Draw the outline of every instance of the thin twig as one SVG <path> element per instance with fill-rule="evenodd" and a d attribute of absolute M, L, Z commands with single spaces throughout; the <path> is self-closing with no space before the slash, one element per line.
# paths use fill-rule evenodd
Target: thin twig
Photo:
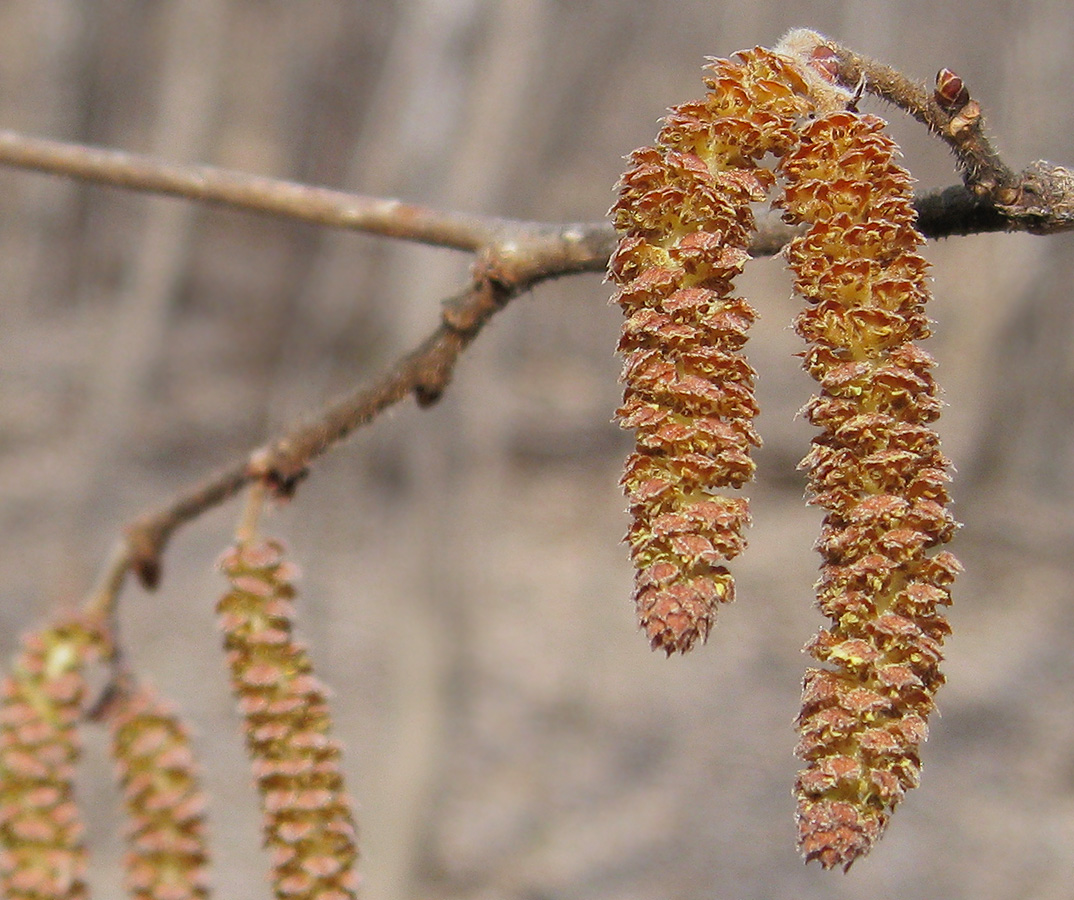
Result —
<path fill-rule="evenodd" d="M 173 532 L 179 527 L 234 496 L 251 481 L 245 460 L 218 473 L 177 495 L 162 508 L 145 514 L 134 520 L 124 531 L 129 555 L 127 566 L 147 589 L 153 589 L 159 584 L 161 573 L 161 554 Z"/>
<path fill-rule="evenodd" d="M 976 195 L 962 184 L 926 193 L 919 193 L 915 200 L 917 215 L 916 228 L 926 237 L 931 239 L 1012 230 L 1012 221 L 1001 212 L 991 200 Z"/>
<path fill-rule="evenodd" d="M 931 90 L 889 66 L 856 53 L 836 42 L 825 41 L 825 46 L 833 52 L 838 63 L 838 79 L 849 88 L 863 83 L 866 90 L 907 112 L 947 143 L 956 156 L 969 188 L 999 200 L 997 192 L 1013 189 L 1018 177 L 1004 162 L 985 134 L 983 116 L 979 104 L 970 97 L 961 80 L 945 69 L 940 72 L 946 90 Z"/>
<path fill-rule="evenodd" d="M 477 251 L 495 237 L 504 221 L 493 217 L 443 212 L 393 199 L 370 197 L 209 166 L 170 164 L 154 158 L 121 151 L 31 137 L 9 131 L 0 131 L 0 164 L 76 178 L 80 180 L 177 197 L 296 220 L 320 226 L 344 228 L 467 251 Z"/>
<path fill-rule="evenodd" d="M 116 566 L 134 572 L 145 587 L 153 589 L 160 580 L 162 553 L 175 529 L 230 498 L 251 482 L 258 479 L 283 494 L 292 493 L 311 461 L 373 419 L 385 409 L 412 395 L 422 407 L 434 403 L 448 386 L 459 356 L 493 315 L 515 297 L 541 282 L 567 273 L 587 270 L 591 258 L 606 258 L 610 252 L 605 231 L 567 230 L 557 234 L 537 234 L 491 247 L 479 256 L 470 287 L 444 303 L 441 324 L 428 338 L 381 377 L 326 408 L 316 419 L 292 429 L 250 454 L 247 459 L 181 493 L 167 505 L 135 520 L 126 530 L 127 558 L 117 558 Z M 121 587 L 121 573 L 113 573 L 101 582 Z"/>
<path fill-rule="evenodd" d="M 947 68 L 939 70 L 934 90 L 930 90 L 894 69 L 818 35 L 818 46 L 826 49 L 835 58 L 837 79 L 844 85 L 853 88 L 862 85 L 871 93 L 903 109 L 944 140 L 955 153 L 967 190 L 986 204 L 955 204 L 967 214 L 965 220 L 945 234 L 967 234 L 984 224 L 980 230 L 999 230 L 988 226 L 1004 219 L 1008 229 L 1048 235 L 1074 228 L 1074 174 L 1062 166 L 1038 159 L 1019 174 L 1006 164 L 985 133 L 982 109 L 959 77 Z M 957 196 L 944 191 L 949 200 Z"/>
<path fill-rule="evenodd" d="M 323 226 L 351 230 L 474 252 L 495 242 L 502 245 L 540 233 L 550 237 L 575 232 L 586 236 L 578 244 L 594 251 L 584 259 L 575 254 L 561 274 L 602 271 L 616 239 L 608 222 L 559 225 L 455 212 L 249 174 L 211 166 L 176 164 L 132 153 L 32 137 L 0 129 L 0 164 L 116 187 L 176 197 Z M 942 237 L 1008 229 L 1050 232 L 1074 228 L 1074 213 L 1063 214 L 1064 203 L 1074 210 L 1074 186 L 1061 179 L 1066 169 L 1039 162 L 1017 178 L 1023 201 L 1006 206 L 989 197 L 971 197 L 955 188 L 918 196 L 919 228 L 926 237 Z M 847 54 L 845 81 L 865 73 L 874 92 L 908 110 L 931 128 L 942 128 L 945 119 L 925 90 L 893 70 L 832 44 L 833 52 Z M 763 222 L 749 250 L 756 256 L 775 255 L 793 236 L 792 231 L 775 220 Z M 1029 203 L 1042 196 L 1047 202 Z"/>

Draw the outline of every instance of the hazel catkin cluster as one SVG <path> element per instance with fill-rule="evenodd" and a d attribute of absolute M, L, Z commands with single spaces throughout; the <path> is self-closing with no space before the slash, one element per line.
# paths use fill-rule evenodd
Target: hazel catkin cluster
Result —
<path fill-rule="evenodd" d="M 895 161 L 897 150 L 880 119 L 856 112 L 856 96 L 838 84 L 839 55 L 815 32 L 796 30 L 772 52 L 758 48 L 712 64 L 705 99 L 673 108 L 654 146 L 633 152 L 612 215 L 622 238 L 609 266 L 626 319 L 619 344 L 624 361 L 621 425 L 635 430 L 636 445 L 622 480 L 633 519 L 627 538 L 635 566 L 635 597 L 642 626 L 654 648 L 683 652 L 709 634 L 716 603 L 733 599 L 733 581 L 724 563 L 742 551 L 749 515 L 746 499 L 728 493 L 753 477 L 754 374 L 742 352 L 755 311 L 731 289 L 746 260 L 755 222 L 750 208 L 778 184 L 787 222 L 810 227 L 787 251 L 797 290 L 807 303 L 795 326 L 808 345 L 803 364 L 821 387 L 804 414 L 821 431 L 805 461 L 812 503 L 825 509 L 817 603 L 831 622 L 806 648 L 820 664 L 806 673 L 797 752 L 807 765 L 796 781 L 800 848 L 806 859 L 845 867 L 871 848 L 903 794 L 919 782 L 919 749 L 942 677 L 938 667 L 948 626 L 942 614 L 959 563 L 942 548 L 957 528 L 948 508 L 947 463 L 932 425 L 940 410 L 931 357 L 916 344 L 928 335 L 926 265 L 919 253 L 910 177 Z M 778 159 L 773 171 L 763 167 L 768 154 Z"/>

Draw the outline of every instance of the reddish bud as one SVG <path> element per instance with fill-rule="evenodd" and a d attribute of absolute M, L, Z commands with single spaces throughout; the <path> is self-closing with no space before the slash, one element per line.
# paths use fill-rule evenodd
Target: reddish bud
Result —
<path fill-rule="evenodd" d="M 936 85 L 934 95 L 937 103 L 948 112 L 956 112 L 969 102 L 969 93 L 961 78 L 949 69 L 943 67 L 936 75 Z"/>

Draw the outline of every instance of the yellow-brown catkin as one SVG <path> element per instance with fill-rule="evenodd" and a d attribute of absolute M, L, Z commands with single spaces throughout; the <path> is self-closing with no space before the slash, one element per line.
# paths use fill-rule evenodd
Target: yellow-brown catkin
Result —
<path fill-rule="evenodd" d="M 74 799 L 74 768 L 80 748 L 76 729 L 86 695 L 84 667 L 106 649 L 103 634 L 90 623 L 73 617 L 26 637 L 11 674 L 2 682 L 0 708 L 0 891 L 7 900 L 82 900 L 89 895 L 85 881 L 86 859 L 81 820 Z"/>
<path fill-rule="evenodd" d="M 107 711 L 111 734 L 112 754 L 123 795 L 128 849 L 124 861 L 128 894 L 136 900 L 201 900 L 209 896 L 207 863 L 208 859 L 204 817 L 204 801 L 188 732 L 170 705 L 149 686 L 129 684 Z"/>
<path fill-rule="evenodd" d="M 803 363 L 822 389 L 804 410 L 810 422 L 823 429 L 802 465 L 809 472 L 811 501 L 827 511 L 818 548 L 824 560 L 817 586 L 819 607 L 832 621 L 806 648 L 825 668 L 810 668 L 805 677 L 797 755 L 807 763 L 796 782 L 800 851 L 825 867 L 847 866 L 870 849 L 906 790 L 918 785 L 919 751 L 940 683 L 941 645 L 950 628 L 939 609 L 950 603 L 950 586 L 960 566 L 951 554 L 936 549 L 950 539 L 956 526 L 948 509 L 947 464 L 931 425 L 940 412 L 930 356 L 914 343 L 928 336 L 926 264 L 916 251 L 924 241 L 915 229 L 910 176 L 894 161 L 897 149 L 878 118 L 840 110 L 817 119 L 803 129 L 799 145 L 782 160 L 788 220 L 810 223 L 809 232 L 792 243 L 789 254 L 798 289 L 808 303 L 795 325 L 808 344 Z"/>
<path fill-rule="evenodd" d="M 306 650 L 292 638 L 293 592 L 290 581 L 294 569 L 285 562 L 280 544 L 270 541 L 235 546 L 220 561 L 231 586 L 217 607 L 233 684 L 244 720 L 246 742 L 264 813 L 264 839 L 272 860 L 274 893 L 281 900 L 343 900 L 354 896 L 357 885 L 355 828 L 340 766 L 341 748 L 330 736 L 331 720 L 324 689 L 314 676 Z"/>
<path fill-rule="evenodd" d="M 724 492 L 748 482 L 755 472 L 750 449 L 760 443 L 755 430 L 754 372 L 742 351 L 755 313 L 745 299 L 733 295 L 733 281 L 749 257 L 747 250 L 756 225 L 750 205 L 765 198 L 774 176 L 759 164 L 767 154 L 781 155 L 796 144 L 796 119 L 810 109 L 807 85 L 797 65 L 781 55 L 759 48 L 710 64 L 705 98 L 671 109 L 654 146 L 633 151 L 611 214 L 621 239 L 608 268 L 626 318 L 618 348 L 624 359 L 624 402 L 616 414 L 621 425 L 635 430 L 636 448 L 627 461 L 622 483 L 633 520 L 626 538 L 636 570 L 634 595 L 641 624 L 654 649 L 685 652 L 708 636 L 718 603 L 733 600 L 734 582 L 724 563 L 742 551 L 749 514 L 747 499 Z"/>

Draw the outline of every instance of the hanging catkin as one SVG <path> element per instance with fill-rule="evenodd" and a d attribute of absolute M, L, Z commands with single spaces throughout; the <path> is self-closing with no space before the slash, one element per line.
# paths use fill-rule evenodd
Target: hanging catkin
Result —
<path fill-rule="evenodd" d="M 239 544 L 225 553 L 220 564 L 231 586 L 217 606 L 233 685 L 244 720 L 246 742 L 264 812 L 264 839 L 271 856 L 273 886 L 279 900 L 347 900 L 354 897 L 357 886 L 355 828 L 340 766 L 341 748 L 330 736 L 331 719 L 324 688 L 313 674 L 307 652 L 292 636 L 294 590 L 290 583 L 294 570 L 284 559 L 281 545 L 271 541 Z"/>
<path fill-rule="evenodd" d="M 74 798 L 74 767 L 80 752 L 78 725 L 87 691 L 83 668 L 106 652 L 106 639 L 96 623 L 71 617 L 25 637 L 22 649 L 9 676 L 3 681 L 0 711 L 0 891 L 7 900 L 83 900 L 89 895 L 85 881 L 86 859 L 82 820 Z"/>
<path fill-rule="evenodd" d="M 640 621 L 654 649 L 685 652 L 708 636 L 718 603 L 734 599 L 734 581 L 724 563 L 742 551 L 749 512 L 747 499 L 728 493 L 753 478 L 751 448 L 760 444 L 752 422 L 758 411 L 753 392 L 755 374 L 742 351 L 756 313 L 746 300 L 733 294 L 733 281 L 749 257 L 747 250 L 756 225 L 750 205 L 765 198 L 774 178 L 759 162 L 766 154 L 783 154 L 796 143 L 795 121 L 810 109 L 807 83 L 794 62 L 761 47 L 739 55 L 738 61 L 716 60 L 710 67 L 705 98 L 672 109 L 653 147 L 633 151 L 611 216 L 622 238 L 610 264 L 610 278 L 620 286 L 614 298 L 626 315 L 618 348 L 624 359 L 624 402 L 617 414 L 621 426 L 635 430 L 636 448 L 627 461 L 622 482 L 633 520 L 626 538 L 636 570 L 634 595 Z"/>
<path fill-rule="evenodd" d="M 947 464 L 931 425 L 941 409 L 932 375 L 933 359 L 914 343 L 928 335 L 926 264 L 916 251 L 924 241 L 915 229 L 910 177 L 894 160 L 897 149 L 878 118 L 841 110 L 813 121 L 781 164 L 788 220 L 810 223 L 809 232 L 792 243 L 789 254 L 797 289 L 809 304 L 796 321 L 797 332 L 809 343 L 803 363 L 822 389 L 804 410 L 809 421 L 822 429 L 803 465 L 809 474 L 811 501 L 827 511 L 818 548 L 824 561 L 817 586 L 819 607 L 832 621 L 806 648 L 825 668 L 810 668 L 805 678 L 797 753 L 807 764 L 796 781 L 800 850 L 826 867 L 849 864 L 873 845 L 903 794 L 919 782 L 919 749 L 942 677 L 938 669 L 943 639 L 950 630 L 939 608 L 950 603 L 949 587 L 959 568 L 951 554 L 934 549 L 950 539 L 956 526 L 947 508 Z"/>
<path fill-rule="evenodd" d="M 126 824 L 127 851 L 124 860 L 126 886 L 132 900 L 205 900 L 208 896 L 208 855 L 204 816 L 204 799 L 188 731 L 170 704 L 146 683 L 136 684 L 132 678 L 121 686 L 119 696 L 106 710 L 111 736 L 111 751 L 122 792 Z"/>

